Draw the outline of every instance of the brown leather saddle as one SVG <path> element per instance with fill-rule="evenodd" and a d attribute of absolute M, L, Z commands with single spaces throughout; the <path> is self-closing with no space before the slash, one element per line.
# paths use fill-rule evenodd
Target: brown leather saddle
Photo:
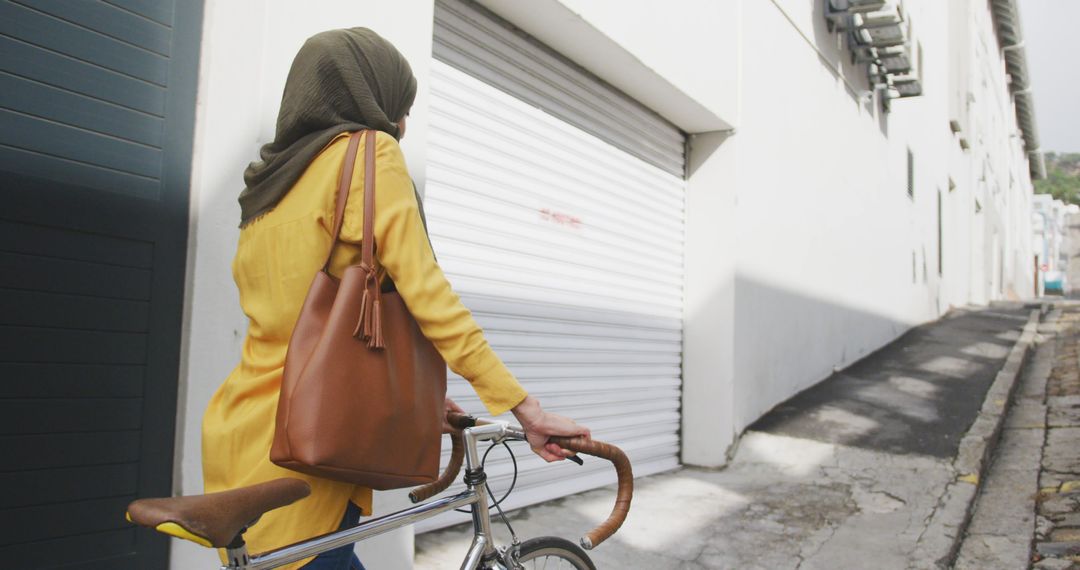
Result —
<path fill-rule="evenodd" d="M 204 546 L 222 548 L 234 546 L 243 531 L 267 511 L 288 505 L 309 495 L 310 487 L 305 481 L 291 478 L 281 478 L 263 483 L 227 491 L 202 495 L 166 498 L 139 499 L 128 505 L 127 516 L 129 521 L 177 537 L 193 541 Z"/>

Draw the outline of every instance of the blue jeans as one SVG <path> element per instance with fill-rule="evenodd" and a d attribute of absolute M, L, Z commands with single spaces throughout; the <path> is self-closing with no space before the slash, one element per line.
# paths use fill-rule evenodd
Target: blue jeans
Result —
<path fill-rule="evenodd" d="M 355 554 L 353 543 L 330 551 L 322 553 L 301 569 L 303 570 L 366 570 Z M 360 509 L 350 501 L 338 529 L 350 528 L 357 523 L 360 515 Z"/>

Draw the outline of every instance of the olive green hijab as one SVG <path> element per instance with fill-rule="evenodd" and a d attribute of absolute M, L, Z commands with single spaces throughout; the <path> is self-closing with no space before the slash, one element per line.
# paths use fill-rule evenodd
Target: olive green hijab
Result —
<path fill-rule="evenodd" d="M 292 187 L 316 155 L 339 133 L 373 128 L 399 138 L 397 124 L 412 106 L 416 93 L 416 80 L 407 61 L 390 42 L 365 27 L 324 31 L 308 39 L 295 57 L 287 79 L 277 120 L 275 138 L 260 149 L 260 160 L 251 163 L 244 172 L 245 188 L 239 196 L 242 227 L 272 209 Z"/>

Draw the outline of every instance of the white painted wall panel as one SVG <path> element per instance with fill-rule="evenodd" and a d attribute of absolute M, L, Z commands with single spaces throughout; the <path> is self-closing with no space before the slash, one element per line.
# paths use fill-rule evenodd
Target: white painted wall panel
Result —
<path fill-rule="evenodd" d="M 276 116 L 286 76 L 297 50 L 312 34 L 339 27 L 368 26 L 387 38 L 406 56 L 418 81 L 419 90 L 402 147 L 412 177 L 423 190 L 428 117 L 428 64 L 432 47 L 433 6 L 430 0 L 403 0 L 380 6 L 370 0 L 315 0 L 297 3 L 289 0 L 206 0 L 193 158 L 185 322 L 177 444 L 178 454 L 174 484 L 178 494 L 190 495 L 202 492 L 200 427 L 203 413 L 213 392 L 238 362 L 247 321 L 240 309 L 230 268 L 239 232 L 237 194 L 242 186 L 242 169 L 258 155 L 259 145 L 273 138 Z M 356 548 L 368 568 L 412 569 L 412 528 L 405 528 L 362 543 Z M 171 569 L 218 568 L 218 553 L 185 540 L 172 539 Z M 404 490 L 376 493 L 374 509 L 385 515 L 409 504 Z"/>

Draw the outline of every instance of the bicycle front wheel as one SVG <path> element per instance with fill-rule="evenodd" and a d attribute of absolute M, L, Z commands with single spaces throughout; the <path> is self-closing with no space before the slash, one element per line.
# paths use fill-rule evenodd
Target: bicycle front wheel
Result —
<path fill-rule="evenodd" d="M 584 550 L 570 541 L 556 537 L 539 537 L 524 541 L 520 546 L 518 560 L 523 567 L 528 570 L 559 570 L 563 569 L 578 570 L 596 570 L 595 566 Z"/>

